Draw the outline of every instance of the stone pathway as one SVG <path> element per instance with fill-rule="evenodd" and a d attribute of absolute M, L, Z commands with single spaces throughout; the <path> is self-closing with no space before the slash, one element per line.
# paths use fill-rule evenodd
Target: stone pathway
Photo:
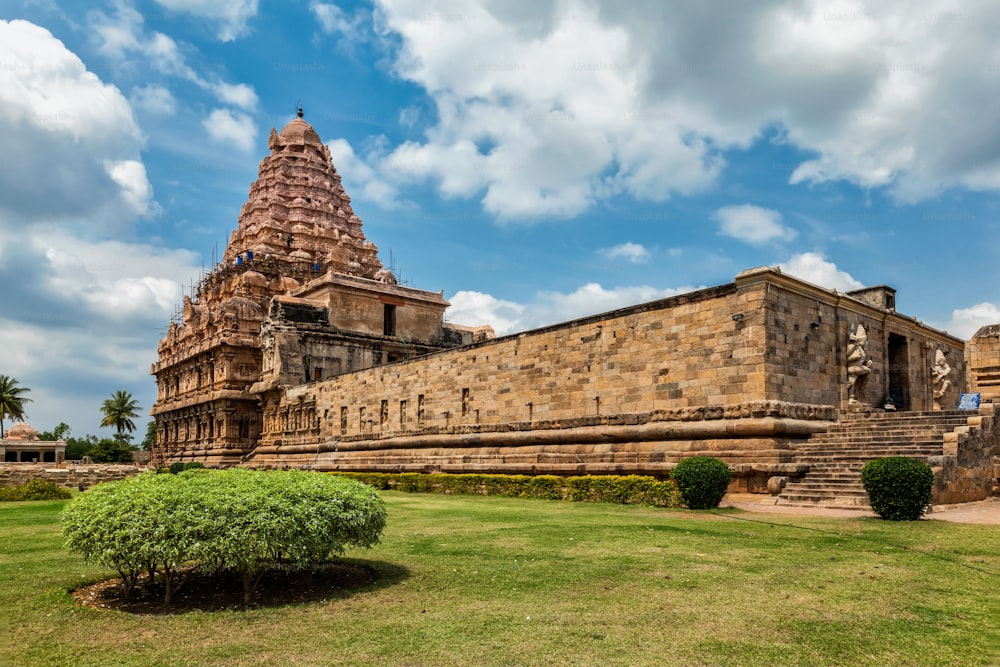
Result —
<path fill-rule="evenodd" d="M 800 507 L 776 505 L 774 497 L 755 494 L 728 494 L 721 503 L 720 507 L 731 507 L 751 512 L 784 515 L 835 517 L 851 518 L 876 515 L 868 510 L 843 509 L 824 507 Z M 961 504 L 932 506 L 932 511 L 925 515 L 927 519 L 973 524 L 1000 525 L 1000 498 L 994 497 L 983 501 Z"/>

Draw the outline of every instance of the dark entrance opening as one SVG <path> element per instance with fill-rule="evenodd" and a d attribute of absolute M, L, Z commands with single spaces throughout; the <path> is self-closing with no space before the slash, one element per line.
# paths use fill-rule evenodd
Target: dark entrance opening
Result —
<path fill-rule="evenodd" d="M 384 336 L 396 336 L 396 305 L 384 304 Z"/>
<path fill-rule="evenodd" d="M 888 339 L 888 363 L 889 396 L 898 410 L 911 410 L 911 401 L 909 381 L 909 369 L 908 342 L 906 336 L 890 333 Z"/>

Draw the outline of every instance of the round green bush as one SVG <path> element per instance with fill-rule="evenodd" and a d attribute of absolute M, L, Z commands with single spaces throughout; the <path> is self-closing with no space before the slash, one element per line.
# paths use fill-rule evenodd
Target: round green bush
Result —
<path fill-rule="evenodd" d="M 262 574 L 275 568 L 312 569 L 343 553 L 346 547 L 370 547 L 378 542 L 386 520 L 385 504 L 372 487 L 350 479 L 303 471 L 261 471 L 233 468 L 219 471 L 191 469 L 175 475 L 144 474 L 126 480 L 101 484 L 67 505 L 60 517 L 67 546 L 90 562 L 117 569 L 124 583 L 127 598 L 135 588 L 141 575 L 159 573 L 165 585 L 164 601 L 169 604 L 177 573 L 186 565 L 196 565 L 204 571 L 234 572 L 242 581 L 247 602 Z"/>
<path fill-rule="evenodd" d="M 919 519 L 931 502 L 934 478 L 932 469 L 928 464 L 920 460 L 906 457 L 888 457 L 869 461 L 864 467 L 861 474 L 861 479 L 872 508 L 881 518 L 896 521 L 910 521 Z"/>
<path fill-rule="evenodd" d="M 683 459 L 671 470 L 671 477 L 676 483 L 684 503 L 691 509 L 711 509 L 717 507 L 725 494 L 733 472 L 726 463 L 716 458 L 695 456 Z"/>

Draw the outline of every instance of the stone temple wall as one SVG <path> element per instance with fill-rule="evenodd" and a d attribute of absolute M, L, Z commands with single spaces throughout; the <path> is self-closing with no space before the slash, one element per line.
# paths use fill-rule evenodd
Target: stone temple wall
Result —
<path fill-rule="evenodd" d="M 262 467 L 297 466 L 334 470 L 486 471 L 520 473 L 625 473 L 664 474 L 682 457 L 698 454 L 717 455 L 742 468 L 740 480 L 756 474 L 759 487 L 774 473 L 794 474 L 794 444 L 836 418 L 836 407 L 766 401 L 764 370 L 765 328 L 750 326 L 732 315 L 760 309 L 765 293 L 764 285 L 738 290 L 733 283 L 618 311 L 304 385 L 263 392 L 264 433 L 248 464 Z"/>
<path fill-rule="evenodd" d="M 263 410 L 263 435 L 246 463 L 261 467 L 297 466 L 331 470 L 393 470 L 474 472 L 665 474 L 682 457 L 698 454 L 718 456 L 736 467 L 749 489 L 759 491 L 768 474 L 796 474 L 796 446 L 812 433 L 823 431 L 845 409 L 878 409 L 894 383 L 915 409 L 930 409 L 930 354 L 943 349 L 956 361 L 949 372 L 955 401 L 965 382 L 961 341 L 894 312 L 763 268 L 742 272 L 733 283 L 646 304 L 307 384 L 267 388 L 259 393 Z M 856 402 L 848 400 L 848 345 L 860 325 L 871 331 L 864 341 L 867 375 L 856 383 Z"/>
<path fill-rule="evenodd" d="M 966 384 L 967 370 L 962 340 L 924 326 L 915 319 L 873 306 L 849 295 L 839 294 L 771 271 L 749 270 L 737 277 L 736 283 L 742 291 L 762 281 L 767 283 L 764 314 L 744 313 L 741 321 L 747 327 L 756 322 L 765 327 L 767 340 L 765 356 L 766 398 L 775 400 L 849 407 L 846 377 L 848 342 L 860 324 L 867 332 L 866 355 L 872 362 L 870 373 L 856 383 L 856 400 L 862 406 L 883 407 L 886 396 L 895 395 L 900 410 L 934 410 L 934 385 L 931 371 L 937 351 L 942 351 L 950 369 L 944 394 L 937 400 L 944 409 L 955 409 Z"/>
<path fill-rule="evenodd" d="M 432 355 L 405 363 L 382 366 L 286 391 L 289 406 L 309 395 L 317 408 L 320 438 L 405 432 L 460 425 L 498 425 L 520 421 L 552 421 L 599 415 L 634 413 L 670 408 L 733 404 L 763 399 L 763 330 L 752 339 L 734 338 L 739 324 L 714 313 L 736 311 L 755 304 L 755 293 L 738 294 L 731 284 L 646 305 Z M 284 439 L 285 423 L 269 421 L 266 408 L 263 445 Z"/>
<path fill-rule="evenodd" d="M 77 488 L 82 485 L 87 488 L 103 482 L 116 481 L 137 475 L 149 468 L 131 465 L 101 464 L 64 464 L 58 467 L 51 464 L 33 463 L 0 463 L 0 487 L 18 486 L 37 478 L 54 482 L 66 488 Z"/>
<path fill-rule="evenodd" d="M 1000 396 L 1000 325 L 989 325 L 979 329 L 966 344 L 966 360 L 968 365 L 970 377 L 970 386 L 969 391 L 981 393 L 981 401 L 986 402 L 995 402 Z"/>

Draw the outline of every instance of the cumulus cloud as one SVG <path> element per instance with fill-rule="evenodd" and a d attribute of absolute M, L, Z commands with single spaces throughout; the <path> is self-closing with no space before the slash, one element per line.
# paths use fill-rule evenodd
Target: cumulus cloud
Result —
<path fill-rule="evenodd" d="M 747 204 L 741 205 L 723 207 L 717 210 L 712 216 L 720 223 L 720 233 L 754 245 L 761 245 L 780 240 L 793 240 L 797 235 L 796 230 L 781 225 L 781 214 L 777 211 Z"/>
<path fill-rule="evenodd" d="M 611 247 L 601 249 L 597 252 L 608 259 L 613 260 L 623 259 L 632 263 L 643 263 L 649 261 L 649 252 L 643 245 L 631 242 L 628 242 Z"/>
<path fill-rule="evenodd" d="M 475 326 L 490 324 L 498 335 L 503 335 L 517 331 L 525 310 L 523 305 L 508 301 L 497 299 L 490 295 L 479 292 L 462 290 L 457 292 L 448 299 L 450 306 L 447 311 L 447 320 L 454 323 Z"/>
<path fill-rule="evenodd" d="M 177 109 L 177 101 L 167 88 L 154 84 L 148 84 L 133 89 L 129 98 L 133 108 L 141 110 L 154 116 L 165 117 L 173 116 Z"/>
<path fill-rule="evenodd" d="M 253 88 L 246 84 L 228 84 L 223 82 L 219 82 L 211 86 L 220 101 L 248 110 L 252 110 L 256 108 L 258 103 L 258 98 Z"/>
<path fill-rule="evenodd" d="M 130 390 L 147 410 L 155 397 L 155 385 L 148 380 L 149 364 L 154 360 L 158 329 L 169 319 L 188 279 L 196 274 L 200 263 L 192 253 L 127 241 L 130 226 L 159 210 L 142 159 L 143 140 L 128 101 L 119 89 L 104 82 L 47 30 L 25 21 L 0 21 L 0 132 L 5 137 L 4 154 L 12 168 L 0 170 L 0 284 L 4 285 L 0 322 L 0 348 L 4 349 L 4 370 L 32 389 L 35 402 L 29 414 L 37 427 L 50 428 L 62 420 L 72 424 L 79 434 L 97 431 L 100 401 L 117 389 Z M 163 88 L 148 86 L 131 91 L 133 99 L 146 110 L 167 111 L 173 97 Z M 130 48 L 127 33 L 120 33 L 114 48 Z"/>
<path fill-rule="evenodd" d="M 257 15 L 258 7 L 258 0 L 227 0 L 223 2 L 216 0 L 155 0 L 159 4 L 168 9 L 186 13 L 209 20 L 217 24 L 219 40 L 227 42 L 235 40 L 249 32 L 248 21 Z"/>
<path fill-rule="evenodd" d="M 568 294 L 554 291 L 542 291 L 537 293 L 532 301 L 524 304 L 498 299 L 488 294 L 463 290 L 448 299 L 452 305 L 445 316 L 449 321 L 470 326 L 489 324 L 499 336 L 532 329 L 692 291 L 698 288 L 688 287 L 660 289 L 647 286 L 631 286 L 607 289 L 596 283 L 589 283 Z"/>
<path fill-rule="evenodd" d="M 968 339 L 981 327 L 1000 323 L 1000 307 L 990 302 L 983 302 L 967 308 L 954 310 L 950 322 L 946 327 L 948 331 L 961 338 Z"/>
<path fill-rule="evenodd" d="M 134 393 L 146 410 L 155 398 L 155 386 L 148 378 L 149 366 L 155 359 L 156 343 L 183 293 L 183 286 L 198 269 L 198 259 L 192 252 L 113 240 L 89 240 L 75 235 L 63 225 L 39 224 L 27 229 L 18 228 L 10 218 L 0 214 L 0 282 L 6 286 L 0 320 L 0 347 L 5 350 L 5 371 L 33 389 L 36 402 L 29 414 L 37 426 L 50 427 L 63 420 L 83 432 L 96 432 L 100 399 L 121 388 Z"/>
<path fill-rule="evenodd" d="M 228 143 L 248 153 L 255 146 L 256 129 L 252 119 L 244 113 L 227 109 L 215 109 L 203 121 L 203 125 L 213 141 L 220 143 Z"/>
<path fill-rule="evenodd" d="M 316 18 L 325 33 L 338 33 L 347 35 L 360 30 L 359 19 L 355 17 L 350 17 L 339 7 L 333 3 L 314 2 L 310 4 L 310 10 Z"/>
<path fill-rule="evenodd" d="M 138 54 L 156 71 L 164 75 L 181 78 L 194 84 L 215 97 L 219 102 L 238 107 L 246 111 L 252 111 L 258 106 L 258 97 L 252 87 L 244 83 L 230 84 L 213 72 L 204 77 L 188 64 L 184 54 L 175 40 L 160 32 L 145 33 L 143 16 L 131 6 L 123 3 L 117 3 L 111 16 L 97 9 L 88 13 L 88 23 L 97 42 L 98 51 L 110 59 L 118 66 L 127 66 L 131 55 Z M 219 7 L 228 7 L 230 3 L 219 3 Z M 256 1 L 253 8 L 256 13 Z"/>
<path fill-rule="evenodd" d="M 408 141 L 369 162 L 383 179 L 399 183 L 429 181 L 447 197 L 480 198 L 485 209 L 506 220 L 572 216 L 617 193 L 657 201 L 710 188 L 725 168 L 725 151 L 749 146 L 776 127 L 783 141 L 817 155 L 790 168 L 792 184 L 846 180 L 867 188 L 884 188 L 899 201 L 918 201 L 955 186 L 979 190 L 1000 188 L 1000 163 L 991 120 L 1000 114 L 995 68 L 969 66 L 1000 59 L 994 36 L 1000 25 L 1000 12 L 987 3 L 964 5 L 959 13 L 947 0 L 932 0 L 918 11 L 900 0 L 880 4 L 877 15 L 867 14 L 862 4 L 782 0 L 737 5 L 716 1 L 689 4 L 560 2 L 500 4 L 486 0 L 465 3 L 458 11 L 450 0 L 382 0 L 368 30 L 391 32 L 400 42 L 391 64 L 395 74 L 426 89 L 436 107 L 437 121 L 420 141 Z M 313 12 L 329 30 L 361 29 L 332 5 L 313 3 Z"/>
<path fill-rule="evenodd" d="M 4 137 L 4 160 L 14 168 L 0 170 L 0 212 L 14 213 L 20 224 L 69 217 L 92 221 L 96 229 L 113 227 L 135 216 L 154 212 L 153 191 L 139 158 L 143 140 L 130 106 L 118 87 L 101 82 L 66 46 L 45 29 L 25 21 L 0 21 L 0 100 L 0 132 Z"/>
<path fill-rule="evenodd" d="M 381 177 L 370 165 L 369 161 L 374 159 L 374 153 L 370 154 L 369 160 L 363 159 L 356 154 L 348 141 L 341 139 L 337 139 L 326 144 L 331 152 L 331 158 L 339 173 L 344 174 L 345 186 L 353 193 L 388 209 L 398 208 L 403 204 L 397 199 L 398 191 L 397 187 Z"/>
<path fill-rule="evenodd" d="M 854 278 L 848 273 L 838 269 L 835 263 L 826 260 L 823 254 L 814 252 L 808 252 L 795 255 L 786 262 L 779 263 L 778 267 L 784 272 L 801 279 L 828 289 L 834 289 L 844 292 L 863 288 L 864 284 Z"/>

